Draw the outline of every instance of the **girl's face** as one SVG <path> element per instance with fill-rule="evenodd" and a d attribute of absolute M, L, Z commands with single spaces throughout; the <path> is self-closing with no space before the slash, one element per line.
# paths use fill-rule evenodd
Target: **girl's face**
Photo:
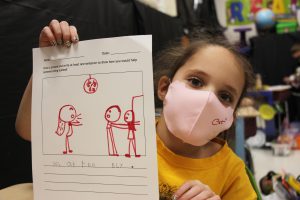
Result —
<path fill-rule="evenodd" d="M 196 90 L 209 90 L 214 92 L 224 106 L 229 106 L 235 108 L 241 95 L 244 85 L 244 79 L 245 81 L 244 73 L 242 68 L 236 60 L 233 54 L 226 49 L 222 47 L 218 46 L 208 46 L 199 50 L 191 57 L 187 61 L 183 66 L 179 68 L 172 80 L 173 81 L 177 80 L 183 82 L 188 86 Z"/>

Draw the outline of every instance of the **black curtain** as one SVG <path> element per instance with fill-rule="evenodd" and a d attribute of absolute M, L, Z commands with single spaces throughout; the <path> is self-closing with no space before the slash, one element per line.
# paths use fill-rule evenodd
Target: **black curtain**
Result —
<path fill-rule="evenodd" d="M 251 50 L 250 59 L 256 73 L 261 73 L 264 84 L 273 85 L 279 84 L 283 84 L 283 77 L 294 73 L 296 68 L 298 64 L 296 59 L 292 57 L 291 48 L 293 44 L 300 43 L 300 35 L 299 31 L 294 33 L 274 34 L 268 34 L 251 38 L 250 41 Z"/>
<path fill-rule="evenodd" d="M 200 28 L 204 27 L 211 30 L 214 30 L 214 32 L 218 32 L 222 33 L 225 29 L 226 28 L 222 27 L 217 18 L 217 14 L 215 6 L 214 0 L 203 0 L 196 5 L 194 5 L 194 0 L 177 0 L 178 10 L 179 15 L 182 21 L 185 31 L 186 35 L 187 34 L 191 32 L 196 28 Z"/>

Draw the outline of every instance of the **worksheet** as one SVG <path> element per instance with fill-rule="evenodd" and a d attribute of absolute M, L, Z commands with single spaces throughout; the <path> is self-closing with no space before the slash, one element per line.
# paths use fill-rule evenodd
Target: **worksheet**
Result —
<path fill-rule="evenodd" d="M 142 36 L 131 36 L 81 41 L 68 48 L 60 46 L 33 49 L 33 84 L 32 107 L 32 158 L 34 193 L 34 200 L 83 200 L 116 199 L 129 200 L 150 200 L 159 199 L 158 184 L 154 98 L 152 60 L 152 38 L 148 35 Z"/>

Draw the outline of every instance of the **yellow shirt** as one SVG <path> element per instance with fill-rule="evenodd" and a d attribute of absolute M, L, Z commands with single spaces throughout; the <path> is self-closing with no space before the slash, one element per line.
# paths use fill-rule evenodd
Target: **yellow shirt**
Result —
<path fill-rule="evenodd" d="M 188 180 L 198 180 L 207 185 L 217 194 L 221 197 L 222 200 L 251 200 L 258 199 L 246 173 L 244 162 L 229 148 L 226 142 L 222 141 L 224 144 L 220 151 L 208 158 L 196 159 L 180 156 L 172 152 L 168 149 L 157 135 L 157 148 L 159 179 L 160 200 L 170 200 L 173 194 L 182 184 Z"/>

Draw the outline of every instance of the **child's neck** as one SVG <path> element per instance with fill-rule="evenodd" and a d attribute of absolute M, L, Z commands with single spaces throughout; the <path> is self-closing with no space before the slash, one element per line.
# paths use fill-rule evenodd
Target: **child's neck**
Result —
<path fill-rule="evenodd" d="M 157 122 L 156 127 L 157 134 L 158 134 L 160 138 L 168 149 L 169 149 L 176 154 L 179 155 L 186 157 L 193 158 L 206 158 L 211 156 L 218 152 L 222 147 L 223 146 L 219 144 L 214 142 L 210 142 L 203 146 L 194 146 L 187 143 L 182 142 L 182 141 L 169 132 L 165 123 L 163 116 L 161 116 L 160 120 Z"/>

